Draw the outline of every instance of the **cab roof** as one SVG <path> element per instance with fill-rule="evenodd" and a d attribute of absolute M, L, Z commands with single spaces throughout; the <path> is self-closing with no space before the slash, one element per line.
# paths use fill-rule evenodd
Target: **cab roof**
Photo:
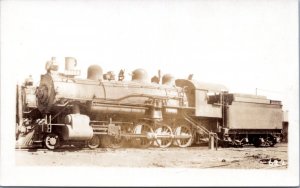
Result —
<path fill-rule="evenodd" d="M 204 90 L 214 92 L 228 91 L 228 90 L 224 85 L 211 83 L 200 82 L 195 80 L 179 79 L 175 80 L 176 86 L 182 87 L 186 86 L 191 87 L 197 90 Z"/>

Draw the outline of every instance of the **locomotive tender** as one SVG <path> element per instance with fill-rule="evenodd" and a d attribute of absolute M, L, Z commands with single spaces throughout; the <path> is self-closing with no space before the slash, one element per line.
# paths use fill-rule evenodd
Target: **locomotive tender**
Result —
<path fill-rule="evenodd" d="M 121 70 L 117 81 L 112 71 L 105 74 L 100 66 L 92 65 L 87 69 L 87 79 L 78 78 L 80 71 L 76 69 L 76 59 L 71 57 L 65 57 L 65 69 L 64 73 L 59 73 L 55 58 L 46 63 L 46 74 L 41 75 L 39 87 L 32 86 L 31 80 L 25 82 L 25 86 L 18 86 L 17 99 L 17 126 L 19 140 L 26 137 L 26 145 L 39 143 L 50 149 L 55 149 L 64 144 L 82 144 L 94 148 L 101 146 L 106 147 L 118 147 L 128 144 L 140 147 L 147 147 L 151 145 L 159 147 L 168 147 L 172 145 L 186 147 L 195 143 L 208 142 L 208 135 L 214 135 L 217 141 L 222 145 L 242 146 L 244 144 L 253 144 L 257 146 L 273 146 L 277 142 L 282 130 L 283 115 L 281 102 L 268 99 L 262 96 L 229 93 L 226 87 L 222 85 L 201 83 L 191 79 L 179 79 L 175 80 L 173 76 L 168 74 L 164 75 L 160 84 L 160 75 L 150 82 L 146 71 L 142 69 L 133 70 L 131 82 L 123 80 L 125 71 Z"/>

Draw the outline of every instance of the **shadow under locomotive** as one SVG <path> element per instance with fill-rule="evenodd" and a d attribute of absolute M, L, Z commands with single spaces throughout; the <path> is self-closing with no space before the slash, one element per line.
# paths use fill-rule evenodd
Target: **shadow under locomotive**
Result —
<path fill-rule="evenodd" d="M 190 79 L 176 79 L 170 74 L 154 76 L 149 82 L 146 70 L 140 69 L 133 70 L 131 81 L 124 81 L 124 70 L 120 71 L 117 81 L 112 71 L 103 74 L 102 68 L 97 65 L 91 65 L 88 69 L 86 79 L 78 78 L 80 71 L 76 69 L 76 59 L 69 57 L 65 57 L 65 72 L 59 73 L 55 58 L 47 62 L 46 67 L 47 73 L 41 76 L 39 87 L 33 86 L 32 79 L 27 79 L 24 84 L 17 86 L 17 125 L 16 129 L 17 147 L 45 147 L 49 149 L 56 149 L 63 145 L 75 145 L 79 148 L 87 146 L 91 148 L 104 147 L 140 147 L 145 148 L 151 146 L 164 148 L 172 146 L 181 147 L 187 147 L 195 144 L 208 143 L 209 136 L 214 138 L 215 142 L 222 146 L 241 146 L 245 144 L 253 144 L 257 146 L 272 146 L 280 140 L 284 120 L 281 101 L 276 101 L 268 99 L 264 96 L 230 93 L 224 85 L 203 83 Z"/>

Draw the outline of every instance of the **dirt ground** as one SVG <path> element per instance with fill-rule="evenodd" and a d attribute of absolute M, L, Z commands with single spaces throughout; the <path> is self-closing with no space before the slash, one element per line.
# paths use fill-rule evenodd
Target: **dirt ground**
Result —
<path fill-rule="evenodd" d="M 55 151 L 51 151 L 44 149 L 32 150 L 34 149 L 16 149 L 16 165 L 27 166 L 39 165 L 48 166 L 87 166 L 110 167 L 158 167 L 162 168 L 167 167 L 174 167 L 179 168 L 183 167 L 192 168 L 222 168 L 245 169 L 270 169 L 274 168 L 279 169 L 286 169 L 288 165 L 288 152 L 287 144 L 280 143 L 274 147 L 264 148 L 256 148 L 251 146 L 240 148 L 219 148 L 216 150 L 209 150 L 207 146 L 183 148 L 171 147 L 173 148 L 150 148 L 146 149 L 130 148 L 120 148 L 116 149 L 106 148 L 99 148 L 94 150 L 69 148 L 62 149 Z"/>

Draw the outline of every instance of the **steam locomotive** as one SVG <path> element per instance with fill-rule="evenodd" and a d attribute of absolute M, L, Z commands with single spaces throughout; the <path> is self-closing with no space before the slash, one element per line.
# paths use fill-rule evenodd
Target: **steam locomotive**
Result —
<path fill-rule="evenodd" d="M 32 79 L 26 80 L 24 85 L 17 87 L 17 138 L 17 145 L 44 146 L 51 150 L 67 144 L 81 146 L 86 146 L 90 148 L 132 146 L 145 148 L 150 146 L 163 147 L 175 146 L 180 147 L 187 147 L 193 144 L 207 143 L 209 138 L 213 137 L 216 143 L 225 146 L 241 146 L 245 144 L 253 144 L 257 146 L 273 146 L 279 141 L 282 130 L 283 114 L 281 101 L 270 100 L 264 96 L 230 93 L 224 85 L 202 83 L 191 79 L 176 79 L 169 74 L 154 76 L 149 82 L 147 72 L 142 69 L 133 70 L 131 81 L 124 81 L 124 70 L 121 70 L 116 81 L 115 75 L 110 71 L 105 74 L 100 66 L 92 65 L 87 69 L 87 79 L 78 78 L 81 72 L 76 69 L 77 59 L 70 57 L 65 57 L 65 69 L 63 73 L 59 72 L 55 57 L 46 63 L 46 74 L 41 75 L 39 86 L 33 86 Z"/>

